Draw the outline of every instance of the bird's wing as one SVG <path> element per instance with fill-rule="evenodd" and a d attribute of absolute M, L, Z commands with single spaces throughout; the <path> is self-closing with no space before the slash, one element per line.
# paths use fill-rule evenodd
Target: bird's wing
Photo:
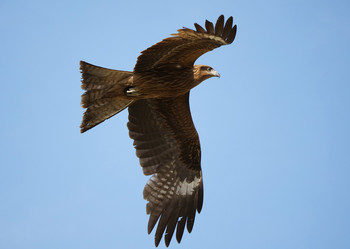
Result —
<path fill-rule="evenodd" d="M 138 59 L 134 69 L 135 73 L 145 72 L 154 68 L 160 67 L 170 64 L 179 65 L 185 67 L 191 67 L 197 59 L 199 57 L 203 54 L 223 45 L 231 44 L 235 38 L 237 29 L 236 25 L 232 26 L 233 22 L 232 16 L 227 19 L 226 23 L 225 23 L 223 14 L 218 19 L 215 26 L 210 22 L 206 20 L 205 29 L 196 23 L 194 23 L 196 30 L 189 29 L 187 28 L 179 29 L 178 32 L 171 37 L 165 39 L 142 52 Z"/>
<path fill-rule="evenodd" d="M 144 197 L 148 202 L 146 208 L 147 213 L 150 215 L 148 226 L 148 233 L 150 233 L 158 220 L 158 225 L 155 236 L 155 241 L 157 247 L 165 230 L 165 242 L 168 246 L 177 225 L 176 237 L 178 242 L 180 242 L 184 231 L 185 224 L 187 223 L 187 231 L 191 232 L 194 222 L 196 210 L 200 212 L 202 207 L 203 199 L 203 187 L 200 160 L 201 156 L 199 138 L 191 117 L 189 105 L 189 92 L 186 95 L 175 98 L 167 99 L 159 99 L 139 100 L 133 103 L 129 108 L 129 120 L 128 125 L 130 138 L 134 139 L 134 145 L 145 175 L 152 175 L 145 187 L 143 193 Z"/>

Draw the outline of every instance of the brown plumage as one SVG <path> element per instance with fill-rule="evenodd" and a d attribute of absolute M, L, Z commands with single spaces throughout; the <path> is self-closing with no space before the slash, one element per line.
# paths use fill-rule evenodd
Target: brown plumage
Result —
<path fill-rule="evenodd" d="M 95 66 L 81 61 L 80 66 L 82 74 L 82 89 L 86 91 L 82 96 L 82 107 L 86 109 L 81 126 L 81 133 L 86 131 L 128 107 L 129 113 L 128 129 L 145 175 L 152 175 L 144 189 L 144 197 L 148 202 L 145 210 L 150 216 L 148 226 L 148 234 L 152 231 L 158 221 L 158 225 L 155 234 L 155 244 L 158 245 L 164 233 L 166 247 L 170 242 L 176 228 L 176 239 L 180 243 L 185 227 L 190 233 L 193 227 L 196 211 L 200 212 L 203 204 L 203 187 L 201 167 L 201 154 L 199 138 L 191 117 L 189 105 L 189 93 L 191 89 L 210 77 L 219 77 L 218 73 L 210 67 L 205 65 L 193 65 L 198 57 L 205 53 L 223 45 L 231 44 L 235 38 L 236 28 L 231 17 L 225 22 L 222 14 L 214 26 L 210 21 L 205 22 L 205 29 L 195 22 L 196 31 L 186 28 L 181 29 L 171 37 L 165 39 L 142 52 L 138 59 L 133 72 L 113 70 Z"/>

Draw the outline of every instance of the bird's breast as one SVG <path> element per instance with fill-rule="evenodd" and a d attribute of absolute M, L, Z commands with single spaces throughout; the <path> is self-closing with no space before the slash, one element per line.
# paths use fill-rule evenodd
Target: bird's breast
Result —
<path fill-rule="evenodd" d="M 142 96 L 149 98 L 163 98 L 174 97 L 182 95 L 186 93 L 195 86 L 194 82 L 193 71 L 191 68 L 179 68 L 174 67 L 170 68 L 161 68 L 141 73 L 135 74 L 134 77 L 134 84 L 138 89 Z"/>

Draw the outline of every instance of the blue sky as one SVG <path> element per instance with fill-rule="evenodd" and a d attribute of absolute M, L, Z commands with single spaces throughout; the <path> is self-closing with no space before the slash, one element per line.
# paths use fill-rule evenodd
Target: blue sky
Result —
<path fill-rule="evenodd" d="M 139 248 L 154 248 L 154 233 L 147 235 L 147 217 L 142 192 L 148 177 L 144 176 L 128 135 L 126 111 L 82 135 L 78 133 L 83 111 L 80 106 L 80 83 L 79 60 L 85 60 L 96 65 L 123 70 L 132 70 L 140 52 L 183 26 L 192 28 L 195 21 L 202 25 L 206 19 L 215 21 L 220 14 L 233 15 L 238 28 L 237 37 L 233 44 L 206 54 L 198 60 L 198 64 L 209 64 L 221 74 L 221 79 L 209 79 L 191 92 L 192 115 L 201 140 L 204 184 L 204 205 L 191 234 L 185 233 L 180 246 L 173 240 L 169 248 L 210 248 L 269 249 L 350 248 L 350 128 L 350 21 L 348 1 L 178 1 L 5 1 L 0 2 L 0 60 L 2 121 L 0 125 L 0 248 L 12 249 Z M 163 240 L 158 248 L 165 248 Z"/>

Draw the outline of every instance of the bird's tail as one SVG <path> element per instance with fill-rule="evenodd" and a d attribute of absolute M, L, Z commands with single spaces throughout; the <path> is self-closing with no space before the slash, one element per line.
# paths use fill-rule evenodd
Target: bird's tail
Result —
<path fill-rule="evenodd" d="M 82 84 L 81 88 L 86 91 L 81 97 L 81 104 L 83 108 L 86 108 L 80 128 L 82 133 L 90 129 L 128 107 L 133 101 L 131 98 L 126 97 L 124 93 L 125 89 L 132 77 L 133 73 L 126 71 L 121 71 L 103 68 L 81 61 L 80 64 L 80 68 L 82 75 Z"/>

